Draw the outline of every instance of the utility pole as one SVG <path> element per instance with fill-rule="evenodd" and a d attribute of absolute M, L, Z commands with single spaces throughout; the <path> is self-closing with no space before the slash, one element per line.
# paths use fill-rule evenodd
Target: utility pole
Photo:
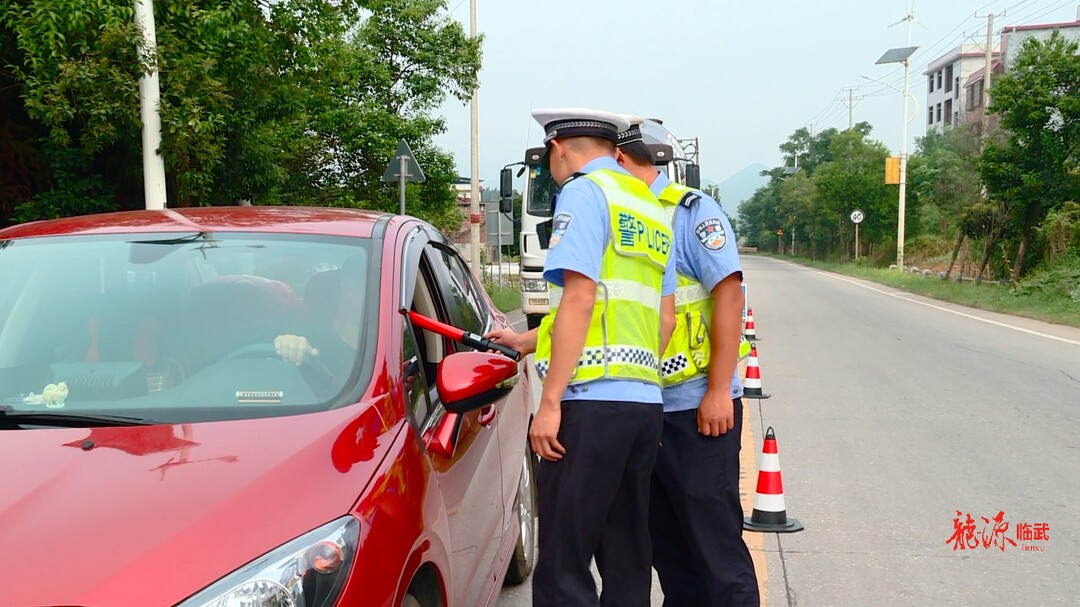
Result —
<path fill-rule="evenodd" d="M 853 129 L 854 124 L 853 115 L 854 102 L 853 95 L 853 89 L 849 88 L 848 90 L 849 94 L 848 108 L 849 112 L 849 124 L 848 128 L 849 130 Z"/>
<path fill-rule="evenodd" d="M 471 97 L 471 193 L 470 216 L 470 243 L 472 268 L 474 272 L 481 272 L 480 239 L 480 221 L 479 158 L 478 117 L 478 88 L 474 86 Z M 470 0 L 470 36 L 474 41 L 477 36 L 476 0 Z"/>
<path fill-rule="evenodd" d="M 849 117 L 849 121 L 848 131 L 854 128 L 854 118 L 853 109 L 862 98 L 856 99 L 854 96 L 854 92 L 858 88 L 847 88 L 848 94 L 847 100 L 845 103 L 841 97 L 840 101 L 848 108 Z"/>
<path fill-rule="evenodd" d="M 155 61 L 154 69 L 141 76 L 139 85 L 142 128 L 142 152 L 143 160 L 145 208 L 151 210 L 163 210 L 166 206 L 166 190 L 164 165 L 162 156 L 157 152 L 161 145 L 160 90 L 156 61 L 156 33 L 152 0 L 135 0 L 135 16 L 136 24 L 143 38 L 141 58 Z"/>
<path fill-rule="evenodd" d="M 900 160 L 898 226 L 897 259 L 897 268 L 902 274 L 903 270 L 905 235 L 906 196 L 908 148 L 908 127 L 909 123 L 908 112 L 909 76 L 910 56 L 903 61 L 904 71 L 904 79 L 902 99 L 903 107 L 902 148 Z M 907 16 L 907 46 L 911 46 L 911 32 L 914 19 L 914 14 L 910 12 Z"/>
<path fill-rule="evenodd" d="M 982 97 L 982 134 L 984 145 L 989 132 L 989 117 L 990 91 L 992 75 L 993 29 L 994 17 L 996 16 L 992 13 L 985 16 L 987 20 L 987 28 L 985 48 L 985 58 Z"/>

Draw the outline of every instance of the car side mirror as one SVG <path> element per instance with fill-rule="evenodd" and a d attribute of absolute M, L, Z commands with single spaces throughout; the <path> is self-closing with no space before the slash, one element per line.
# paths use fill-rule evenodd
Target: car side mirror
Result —
<path fill-rule="evenodd" d="M 500 199 L 499 206 L 500 213 L 507 214 L 512 213 L 513 209 L 513 203 L 512 198 L 506 197 Z"/>
<path fill-rule="evenodd" d="M 500 197 L 503 199 L 508 199 L 512 197 L 513 181 L 513 170 L 509 167 L 504 167 L 500 173 Z"/>
<path fill-rule="evenodd" d="M 693 163 L 687 164 L 685 169 L 686 175 L 686 186 L 693 189 L 700 189 L 701 185 L 700 166 Z"/>
<path fill-rule="evenodd" d="M 443 405 L 448 411 L 459 414 L 469 412 L 487 406 L 508 393 L 518 381 L 518 366 L 515 361 L 503 355 L 484 352 L 458 352 L 447 356 L 439 363 L 436 375 L 436 387 Z"/>

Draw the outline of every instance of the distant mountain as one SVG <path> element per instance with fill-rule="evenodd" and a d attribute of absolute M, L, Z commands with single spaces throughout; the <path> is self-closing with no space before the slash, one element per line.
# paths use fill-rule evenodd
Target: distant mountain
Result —
<path fill-rule="evenodd" d="M 760 175 L 761 171 L 770 169 L 762 164 L 750 164 L 717 184 L 709 180 L 703 180 L 703 187 L 709 185 L 718 185 L 721 205 L 729 215 L 735 216 L 740 203 L 751 197 L 758 188 L 767 183 L 768 178 Z"/>

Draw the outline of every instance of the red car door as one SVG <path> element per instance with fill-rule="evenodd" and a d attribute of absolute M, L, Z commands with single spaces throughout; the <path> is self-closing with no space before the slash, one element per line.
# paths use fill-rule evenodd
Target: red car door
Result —
<path fill-rule="evenodd" d="M 435 477 L 446 508 L 450 533 L 451 569 L 447 583 L 451 607 L 472 607 L 480 604 L 494 582 L 494 566 L 504 527 L 504 514 L 502 502 L 502 468 L 497 429 L 505 398 L 467 414 L 459 415 L 448 412 L 441 406 L 435 384 L 438 362 L 458 346 L 430 332 L 414 328 L 424 362 L 424 371 L 429 386 L 430 412 L 422 422 L 418 420 Z M 446 253 L 429 243 L 424 253 L 411 307 L 420 313 L 450 324 L 461 325 L 462 317 L 456 306 L 463 305 L 446 264 Z"/>

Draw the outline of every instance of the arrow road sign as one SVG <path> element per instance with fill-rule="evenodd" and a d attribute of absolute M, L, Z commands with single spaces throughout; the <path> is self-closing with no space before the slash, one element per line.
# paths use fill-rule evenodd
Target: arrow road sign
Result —
<path fill-rule="evenodd" d="M 858 224 L 864 220 L 865 216 L 863 211 L 857 209 L 851 212 L 850 218 L 853 223 Z"/>

